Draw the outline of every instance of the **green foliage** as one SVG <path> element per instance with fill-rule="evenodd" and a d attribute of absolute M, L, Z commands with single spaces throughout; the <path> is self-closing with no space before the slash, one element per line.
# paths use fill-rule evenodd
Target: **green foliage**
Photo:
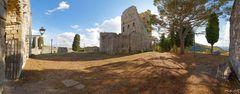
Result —
<path fill-rule="evenodd" d="M 159 27 L 169 29 L 169 26 L 174 28 L 177 29 L 176 32 L 179 32 L 179 37 L 181 41 L 180 53 L 183 54 L 184 54 L 184 41 L 189 31 L 190 33 L 192 29 L 193 28 L 205 25 L 209 16 L 213 11 L 217 11 L 219 12 L 221 8 L 220 8 L 227 0 L 183 0 L 154 0 L 153 2 L 156 7 L 158 8 L 159 16 L 157 19 L 155 19 L 157 21 L 152 21 L 154 24 L 155 25 Z M 182 31 L 185 26 L 186 29 L 183 34 Z M 153 18 L 157 17 L 155 16 L 153 16 Z"/>
<path fill-rule="evenodd" d="M 184 44 L 185 49 L 187 47 L 191 47 L 193 45 L 194 39 L 194 34 L 193 33 L 195 32 L 192 31 L 188 32 L 188 33 L 185 39 Z M 176 41 L 177 42 L 175 42 L 177 47 L 180 47 L 180 43 L 179 32 L 176 32 L 176 37 L 175 35 Z M 185 29 L 185 27 L 183 31 L 182 30 L 183 33 L 186 32 Z"/>
<path fill-rule="evenodd" d="M 72 48 L 73 51 L 79 51 L 80 49 L 80 35 L 78 34 L 76 34 L 73 41 Z"/>
<path fill-rule="evenodd" d="M 165 39 L 165 34 L 162 34 L 160 38 L 161 38 L 160 41 L 160 45 L 159 43 L 161 50 L 161 51 L 166 52 L 170 51 L 171 49 L 170 40 L 166 38 Z"/>
<path fill-rule="evenodd" d="M 36 42 L 35 44 L 35 40 L 32 40 L 32 48 L 35 48 Z"/>
<path fill-rule="evenodd" d="M 218 15 L 215 13 L 211 14 L 211 15 L 208 20 L 208 23 L 206 29 L 206 38 L 209 44 L 211 44 L 212 47 L 218 40 L 219 38 L 219 24 Z M 212 49 L 211 52 L 212 54 Z"/>
<path fill-rule="evenodd" d="M 39 49 L 42 49 L 44 45 L 44 38 L 43 37 L 39 37 L 38 41 L 38 45 Z"/>
<path fill-rule="evenodd" d="M 169 33 L 168 37 L 170 41 L 171 48 L 174 48 L 174 46 L 179 47 L 180 47 L 180 43 L 179 32 L 175 32 L 172 30 L 170 30 L 170 35 Z M 185 46 L 184 45 L 185 48 L 193 46 L 194 40 L 194 33 L 195 32 L 192 31 L 188 32 L 187 36 L 186 36 L 184 44 Z M 184 28 L 182 32 L 184 33 L 186 29 Z"/>

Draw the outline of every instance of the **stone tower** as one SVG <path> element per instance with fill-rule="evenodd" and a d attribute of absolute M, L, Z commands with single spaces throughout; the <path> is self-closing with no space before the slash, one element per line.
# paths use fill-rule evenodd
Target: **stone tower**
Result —
<path fill-rule="evenodd" d="M 121 20 L 121 32 L 120 34 L 105 32 L 101 32 L 100 35 L 100 51 L 108 54 L 127 53 L 133 53 L 147 51 L 151 50 L 151 45 L 152 39 L 151 35 L 152 35 L 150 28 L 148 31 L 148 26 L 150 25 L 147 25 L 150 17 L 146 13 L 140 14 L 139 15 L 137 9 L 135 6 L 131 6 L 122 13 Z M 148 14 L 150 13 L 151 15 L 151 12 L 148 12 Z"/>
<path fill-rule="evenodd" d="M 149 24 L 144 22 L 148 22 L 150 19 L 147 18 L 151 18 L 146 15 L 142 15 L 145 13 L 138 14 L 137 8 L 135 6 L 131 6 L 123 12 L 121 17 L 122 23 L 122 35 L 126 35 L 129 36 L 129 52 L 135 52 L 151 50 L 151 42 L 152 42 L 151 38 L 152 34 L 151 29 L 149 32 L 148 29 L 148 25 L 145 24 Z M 151 12 L 150 13 L 151 15 Z"/>

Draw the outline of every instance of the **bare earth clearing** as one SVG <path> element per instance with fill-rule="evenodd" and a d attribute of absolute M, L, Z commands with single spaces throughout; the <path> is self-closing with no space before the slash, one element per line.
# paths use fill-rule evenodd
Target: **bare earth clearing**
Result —
<path fill-rule="evenodd" d="M 23 76 L 19 81 L 13 82 L 8 82 L 5 88 L 5 93 L 8 94 L 219 94 L 224 92 L 223 87 L 219 85 L 217 80 L 215 78 L 217 67 L 218 64 L 223 63 L 226 57 L 222 56 L 218 56 L 204 55 L 198 54 L 195 58 L 190 54 L 188 54 L 181 56 L 169 53 L 164 53 L 149 52 L 145 53 L 125 56 L 110 56 L 99 54 L 78 54 L 74 53 L 63 55 L 51 55 L 37 56 L 33 59 L 29 59 L 24 69 Z M 74 87 L 65 87 L 62 81 L 69 79 L 77 81 L 85 86 L 83 89 L 78 89 Z"/>

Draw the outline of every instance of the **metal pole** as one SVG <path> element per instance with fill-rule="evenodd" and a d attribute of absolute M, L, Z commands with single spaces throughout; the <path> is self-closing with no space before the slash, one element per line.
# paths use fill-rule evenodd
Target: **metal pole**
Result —
<path fill-rule="evenodd" d="M 196 47 L 195 36 L 195 31 L 194 34 L 194 58 L 195 56 L 196 52 L 195 54 L 196 51 Z"/>
<path fill-rule="evenodd" d="M 53 39 L 51 39 L 51 55 L 52 53 L 52 47 Z"/>

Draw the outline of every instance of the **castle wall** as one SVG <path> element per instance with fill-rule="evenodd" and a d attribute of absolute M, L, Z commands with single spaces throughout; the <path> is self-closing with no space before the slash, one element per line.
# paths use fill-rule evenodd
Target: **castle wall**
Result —
<path fill-rule="evenodd" d="M 7 8 L 6 10 L 7 6 L 7 3 L 6 5 L 7 0 L 0 0 L 0 94 L 2 94 L 3 90 L 3 86 L 5 77 L 5 47 L 6 49 L 5 40 L 5 27 Z"/>
<path fill-rule="evenodd" d="M 6 67 L 6 72 L 8 80 L 9 79 L 17 79 L 20 75 L 21 71 L 24 66 L 26 62 L 26 60 L 29 56 L 30 50 L 30 46 L 31 26 L 31 15 L 30 4 L 30 0 L 8 0 L 7 5 L 7 9 L 6 28 L 6 45 L 7 43 L 6 50 L 6 65 L 10 65 L 15 64 L 14 66 L 16 69 L 10 67 L 12 66 Z M 9 75 L 13 73 L 17 73 L 18 74 L 11 75 Z"/>
<path fill-rule="evenodd" d="M 141 21 L 143 20 L 138 13 L 136 8 L 137 7 L 133 6 L 124 11 L 121 17 L 122 18 L 121 23 L 122 31 L 121 29 L 121 34 L 111 33 L 100 33 L 100 51 L 108 54 L 127 53 L 133 53 L 146 51 L 151 50 L 151 32 L 148 32 L 146 22 Z M 142 16 L 147 18 L 145 19 L 149 18 L 148 17 L 144 15 Z"/>

